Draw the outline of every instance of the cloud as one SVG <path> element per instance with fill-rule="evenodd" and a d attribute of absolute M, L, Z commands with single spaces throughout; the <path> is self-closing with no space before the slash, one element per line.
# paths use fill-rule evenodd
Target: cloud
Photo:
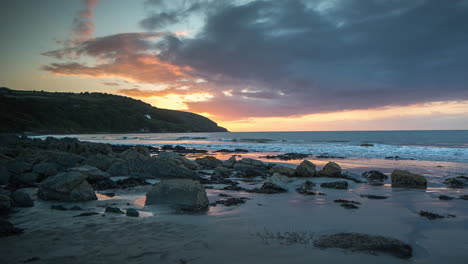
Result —
<path fill-rule="evenodd" d="M 86 6 L 84 10 L 79 11 L 73 21 L 72 28 L 72 41 L 81 41 L 89 39 L 93 37 L 95 26 L 93 22 L 93 16 L 94 10 L 98 4 L 99 0 L 84 0 L 85 6 Z"/>
<path fill-rule="evenodd" d="M 170 94 L 188 95 L 200 91 L 209 92 L 211 96 L 207 100 L 186 102 L 190 111 L 208 113 L 222 120 L 237 120 L 253 117 L 300 116 L 311 114 L 430 102 L 468 99 L 468 46 L 468 35 L 464 26 L 468 23 L 468 6 L 464 0 L 445 2 L 436 0 L 392 1 L 328 0 L 306 1 L 176 1 L 148 0 L 145 5 L 155 9 L 139 24 L 147 30 L 160 32 L 126 33 L 85 40 L 73 46 L 44 53 L 44 55 L 69 61 L 45 65 L 43 69 L 55 74 L 83 76 L 98 78 L 117 77 L 136 82 L 167 85 L 167 90 L 159 91 L 137 89 L 119 90 L 123 94 L 142 97 L 163 96 Z M 182 25 L 188 16 L 204 23 L 192 34 L 183 36 L 163 31 L 175 24 Z M 97 63 L 90 65 L 77 61 L 83 57 L 91 57 Z M 204 79 L 206 83 L 196 85 L 197 79 Z M 188 86 L 188 91 L 178 88 Z"/>

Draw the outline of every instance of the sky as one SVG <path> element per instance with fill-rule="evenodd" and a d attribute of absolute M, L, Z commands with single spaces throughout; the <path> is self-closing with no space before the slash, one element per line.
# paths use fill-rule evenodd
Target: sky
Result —
<path fill-rule="evenodd" d="M 3 0 L 0 4 L 0 85 L 14 89 L 77 92 L 103 92 L 132 97 L 159 107 L 200 113 L 232 131 L 401 130 L 438 129 L 468 129 L 468 0 L 441 1 L 437 0 L 244 0 L 66 0 Z"/>

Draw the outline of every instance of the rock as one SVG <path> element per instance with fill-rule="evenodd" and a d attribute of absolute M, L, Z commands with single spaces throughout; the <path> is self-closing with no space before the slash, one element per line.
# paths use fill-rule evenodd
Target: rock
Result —
<path fill-rule="evenodd" d="M 294 153 L 284 153 L 286 154 L 274 155 L 269 155 L 265 156 L 265 158 L 270 159 L 290 160 L 297 160 L 304 159 L 310 156 L 308 155 L 310 154 Z"/>
<path fill-rule="evenodd" d="M 125 213 L 118 208 L 114 207 L 106 207 L 105 209 L 105 213 L 116 213 L 123 214 Z"/>
<path fill-rule="evenodd" d="M 432 220 L 444 218 L 446 217 L 444 216 L 430 212 L 426 211 L 420 211 L 419 214 L 420 216 L 428 218 L 430 220 Z"/>
<path fill-rule="evenodd" d="M 296 189 L 298 193 L 306 195 L 315 195 L 317 194 L 311 191 L 312 189 L 315 185 L 315 183 L 309 181 L 305 181 L 302 186 L 297 189 Z"/>
<path fill-rule="evenodd" d="M 9 222 L 5 220 L 1 219 L 0 220 L 0 237 L 4 237 L 9 236 L 21 234 L 24 230 L 25 229 L 16 228 Z"/>
<path fill-rule="evenodd" d="M 273 174 L 273 176 L 267 178 L 265 182 L 269 182 L 275 185 L 287 190 L 290 183 L 294 181 L 290 178 L 277 172 Z"/>
<path fill-rule="evenodd" d="M 25 173 L 31 171 L 32 167 L 30 163 L 23 161 L 15 161 L 7 164 L 7 167 L 9 171 L 12 175 L 17 175 Z"/>
<path fill-rule="evenodd" d="M 224 179 L 230 177 L 232 174 L 232 170 L 223 166 L 219 166 L 214 169 L 213 174 L 211 178 L 220 179 Z"/>
<path fill-rule="evenodd" d="M 270 182 L 264 182 L 261 188 L 256 188 L 252 190 L 249 190 L 249 192 L 255 193 L 274 194 L 287 192 L 287 190 Z"/>
<path fill-rule="evenodd" d="M 208 200 L 205 189 L 199 182 L 193 180 L 183 179 L 172 179 L 170 180 L 163 180 L 155 185 L 147 192 L 145 205 L 158 204 L 166 204 L 182 210 L 193 211 L 198 211 L 207 209 L 208 205 Z"/>
<path fill-rule="evenodd" d="M 338 199 L 333 201 L 336 203 L 345 204 L 347 203 L 350 204 L 355 204 L 360 205 L 361 203 L 356 201 L 348 200 L 340 199 Z"/>
<path fill-rule="evenodd" d="M 364 234 L 354 233 L 339 233 L 331 235 L 323 235 L 314 241 L 314 246 L 321 248 L 339 248 L 354 251 L 358 251 L 370 253 L 381 252 L 405 259 L 412 257 L 412 247 L 409 245 L 399 240 L 381 236 Z"/>
<path fill-rule="evenodd" d="M 250 191 L 248 190 L 247 189 L 240 186 L 236 183 L 235 184 L 231 184 L 221 189 L 225 190 L 240 191 Z"/>
<path fill-rule="evenodd" d="M 153 157 L 147 161 L 146 167 L 144 169 L 144 174 L 137 176 L 138 177 L 152 178 L 169 179 L 193 179 L 197 178 L 197 174 L 193 170 L 188 168 L 182 160 L 178 158 L 173 158 Z"/>
<path fill-rule="evenodd" d="M 345 208 L 348 209 L 359 209 L 359 207 L 353 204 L 349 203 L 343 203 L 341 204 L 340 205 L 340 206 Z"/>
<path fill-rule="evenodd" d="M 288 177 L 292 177 L 295 174 L 296 170 L 292 168 L 280 165 L 274 165 L 269 171 L 270 174 L 273 175 L 276 173 L 278 173 L 284 175 Z"/>
<path fill-rule="evenodd" d="M 454 197 L 453 197 L 445 195 L 440 195 L 438 198 L 441 200 L 452 200 L 456 198 Z"/>
<path fill-rule="evenodd" d="M 325 177 L 340 178 L 341 176 L 341 167 L 336 163 L 332 162 L 328 162 L 322 169 L 323 170 L 318 171 L 317 176 L 320 177 Z"/>
<path fill-rule="evenodd" d="M 87 181 L 91 183 L 91 182 L 95 182 L 110 177 L 110 174 L 109 174 L 98 169 L 98 168 L 87 165 L 81 165 L 83 166 L 75 167 L 74 167 L 68 170 L 71 171 L 79 172 L 87 176 Z"/>
<path fill-rule="evenodd" d="M 110 156 L 102 154 L 96 154 L 88 157 L 83 161 L 83 165 L 87 165 L 98 168 L 99 169 L 102 171 L 106 171 L 109 169 L 113 162 L 113 158 L 110 157 Z"/>
<path fill-rule="evenodd" d="M 80 165 L 80 164 L 84 159 L 83 157 L 73 153 L 63 152 L 52 151 L 48 151 L 43 153 L 44 158 L 43 156 L 42 162 L 47 162 L 55 164 L 57 167 L 57 171 L 62 171 L 66 169 Z"/>
<path fill-rule="evenodd" d="M 78 206 L 74 206 L 70 208 L 69 209 L 69 210 L 76 211 L 80 211 L 84 210 L 80 207 Z"/>
<path fill-rule="evenodd" d="M 342 173 L 341 178 L 350 180 L 357 183 L 364 183 L 368 181 L 360 175 L 352 172 L 346 171 Z"/>
<path fill-rule="evenodd" d="M 133 217 L 139 217 L 139 213 L 136 209 L 130 208 L 126 210 L 126 216 Z"/>
<path fill-rule="evenodd" d="M 116 182 L 108 178 L 104 178 L 106 179 L 101 179 L 101 180 L 90 183 L 92 187 L 96 190 L 106 190 L 119 188 L 119 187 Z"/>
<path fill-rule="evenodd" d="M 396 187 L 417 188 L 427 188 L 427 182 L 424 176 L 418 175 L 419 174 L 414 174 L 404 170 L 394 170 L 391 175 L 392 185 L 392 187 Z"/>
<path fill-rule="evenodd" d="M 449 178 L 445 180 L 444 179 L 444 184 L 446 184 L 451 188 L 463 188 L 467 186 L 468 186 L 468 177 L 464 176 L 457 176 L 459 177 Z"/>
<path fill-rule="evenodd" d="M 0 214 L 3 213 L 8 212 L 12 206 L 12 201 L 9 195 L 4 194 L 0 194 Z"/>
<path fill-rule="evenodd" d="M 209 170 L 214 169 L 219 166 L 221 166 L 223 162 L 212 156 L 204 156 L 206 157 L 194 159 L 196 160 L 194 161 L 200 165 L 202 169 Z"/>
<path fill-rule="evenodd" d="M 86 180 L 87 176 L 79 172 L 63 172 L 48 178 L 42 182 L 39 188 L 38 193 L 38 197 L 44 200 L 54 200 L 68 202 L 82 201 L 97 200 L 94 190 L 90 184 Z"/>
<path fill-rule="evenodd" d="M 344 181 L 338 181 L 334 182 L 322 183 L 320 186 L 324 188 L 341 189 L 347 189 L 348 187 L 348 182 Z"/>
<path fill-rule="evenodd" d="M 368 143 L 364 143 L 359 146 L 367 147 L 371 147 L 375 145 L 373 144 Z"/>
<path fill-rule="evenodd" d="M 463 195 L 459 197 L 459 199 L 466 200 L 468 200 L 468 195 Z"/>
<path fill-rule="evenodd" d="M 50 176 L 56 175 L 58 170 L 58 165 L 54 163 L 50 162 L 41 162 L 33 166 L 32 172 L 36 173 L 41 176 L 42 179 L 44 179 Z"/>
<path fill-rule="evenodd" d="M 134 151 L 135 151 L 140 154 L 146 157 L 150 157 L 150 153 L 149 149 L 145 146 L 141 145 L 137 145 L 135 146 L 134 147 Z"/>
<path fill-rule="evenodd" d="M 250 151 L 243 149 L 239 149 L 237 148 L 233 150 L 225 149 L 221 149 L 213 152 L 220 153 L 247 153 Z"/>
<path fill-rule="evenodd" d="M 18 207 L 32 207 L 34 206 L 34 202 L 26 191 L 22 189 L 19 189 L 12 193 L 13 206 Z"/>
<path fill-rule="evenodd" d="M 27 172 L 18 175 L 14 175 L 10 180 L 10 185 L 16 186 L 15 187 L 16 189 L 21 188 L 27 187 L 31 187 L 36 186 L 36 182 L 38 181 L 39 175 L 33 172 Z"/>
<path fill-rule="evenodd" d="M 171 152 L 160 152 L 156 158 L 157 159 L 170 159 L 177 162 L 181 165 L 183 165 L 187 168 L 193 170 L 199 169 L 200 167 L 200 165 L 194 161 L 186 158 L 177 153 Z"/>
<path fill-rule="evenodd" d="M 231 206 L 240 204 L 244 204 L 245 202 L 248 198 L 240 197 L 242 198 L 236 198 L 232 197 L 225 200 L 222 200 L 216 201 L 216 204 L 221 204 L 227 206 Z"/>
<path fill-rule="evenodd" d="M 132 178 L 132 177 L 130 178 L 118 180 L 119 181 L 115 182 L 118 188 L 123 189 L 132 188 L 138 186 L 150 185 L 149 184 L 145 179 L 137 178 Z"/>
<path fill-rule="evenodd" d="M 229 168 L 233 168 L 234 164 L 237 162 L 236 157 L 234 154 L 233 156 L 232 156 L 227 160 L 222 163 L 222 166 Z"/>
<path fill-rule="evenodd" d="M 315 177 L 316 175 L 316 165 L 311 162 L 307 160 L 304 160 L 296 169 L 294 175 L 294 177 Z"/>
<path fill-rule="evenodd" d="M 234 164 L 233 169 L 237 172 L 239 176 L 245 177 L 249 177 L 264 176 L 268 173 L 268 168 L 266 164 L 261 161 L 249 158 L 243 158 L 242 160 L 238 161 Z"/>
<path fill-rule="evenodd" d="M 371 199 L 386 199 L 389 197 L 387 196 L 371 195 L 360 195 L 360 197 Z"/>
<path fill-rule="evenodd" d="M 371 170 L 363 173 L 362 176 L 367 179 L 370 184 L 376 185 L 380 185 L 384 183 L 384 181 L 388 179 L 388 176 L 379 171 L 375 170 Z"/>

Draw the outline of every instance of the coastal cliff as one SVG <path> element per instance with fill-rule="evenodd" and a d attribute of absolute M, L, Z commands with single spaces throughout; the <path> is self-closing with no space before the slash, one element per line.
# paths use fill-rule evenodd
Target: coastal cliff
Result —
<path fill-rule="evenodd" d="M 71 93 L 35 91 L 25 91 L 13 90 L 2 87 L 0 93 L 0 133 L 19 133 L 23 132 L 38 133 L 121 133 L 144 132 L 227 132 L 225 128 L 220 127 L 210 119 L 193 113 L 157 108 L 141 101 L 126 97 L 101 93 Z"/>

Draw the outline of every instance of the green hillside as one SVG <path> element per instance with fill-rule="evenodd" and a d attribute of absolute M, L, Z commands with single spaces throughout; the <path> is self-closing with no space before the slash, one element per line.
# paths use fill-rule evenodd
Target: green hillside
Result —
<path fill-rule="evenodd" d="M 121 96 L 99 93 L 55 93 L 40 91 L 25 91 L 13 90 L 2 87 L 0 91 L 0 132 L 63 133 L 120 133 L 143 132 L 221 132 L 228 131 L 209 119 L 193 113 L 156 108 L 139 100 Z"/>

